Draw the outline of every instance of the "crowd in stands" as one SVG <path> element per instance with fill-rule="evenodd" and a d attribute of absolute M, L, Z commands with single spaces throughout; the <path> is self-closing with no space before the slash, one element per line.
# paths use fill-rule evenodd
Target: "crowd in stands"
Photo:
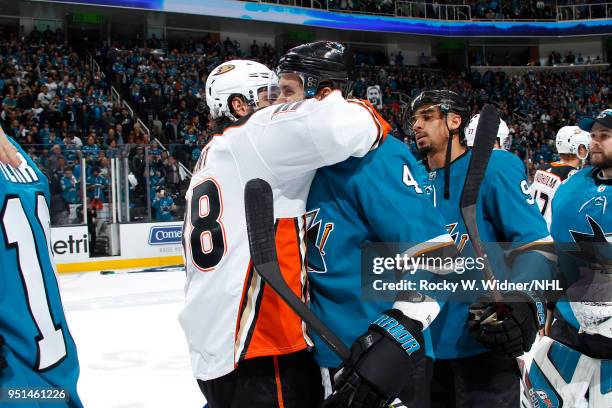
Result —
<path fill-rule="evenodd" d="M 100 48 L 96 57 L 103 70 L 95 72 L 81 56 L 58 40 L 62 35 L 48 30 L 23 39 L 9 36 L 0 40 L 0 123 L 5 131 L 22 145 L 46 173 L 51 181 L 52 209 L 55 225 L 74 219 L 75 206 L 82 204 L 81 184 L 84 179 L 89 206 L 101 210 L 109 200 L 110 158 L 128 159 L 130 176 L 130 199 L 132 206 L 143 211 L 149 203 L 154 219 L 167 220 L 182 216 L 183 197 L 188 180 L 181 168 L 192 169 L 212 134 L 203 92 L 207 75 L 219 63 L 236 58 L 252 58 L 273 67 L 277 53 L 270 45 L 253 42 L 246 53 L 231 39 L 215 39 L 210 36 L 186 41 L 180 50 L 160 50 L 157 38 L 152 38 L 147 49 Z M 399 52 L 387 64 L 372 65 L 366 55 L 357 55 L 354 73 L 353 95 L 365 99 L 368 87 L 378 84 L 382 98 L 382 115 L 392 123 L 393 135 L 413 147 L 410 134 L 402 125 L 402 107 L 424 89 L 449 88 L 464 96 L 475 113 L 484 103 L 494 103 L 510 127 L 513 138 L 512 151 L 520 157 L 532 172 L 555 158 L 554 137 L 560 126 L 575 124 L 581 116 L 591 115 L 610 105 L 611 70 L 529 72 L 519 75 L 488 72 L 456 73 L 430 68 L 406 66 Z M 111 82 L 151 131 L 145 130 L 127 108 L 113 101 L 110 90 Z M 81 168 L 82 157 L 86 163 L 85 176 Z"/>
<path fill-rule="evenodd" d="M 178 170 L 174 159 L 160 149 L 132 117 L 127 109 L 111 99 L 110 86 L 103 73 L 96 73 L 76 51 L 64 45 L 64 35 L 60 30 L 53 32 L 49 29 L 42 32 L 35 29 L 28 37 L 7 36 L 0 40 L 0 82 L 1 102 L 0 123 L 7 134 L 17 141 L 47 175 L 50 182 L 52 223 L 61 225 L 82 220 L 83 180 L 89 209 L 102 210 L 110 200 L 110 158 L 128 158 L 129 168 L 136 182 L 131 184 L 130 198 L 134 208 L 146 208 L 146 187 L 144 150 L 148 149 L 150 168 L 154 175 L 158 170 L 169 179 L 151 178 L 153 206 L 161 199 L 157 191 L 168 186 L 171 194 L 180 195 L 179 181 L 173 176 Z M 154 211 L 157 218 L 169 217 L 162 211 Z M 85 171 L 81 166 L 85 159 Z M 133 217 L 139 216 L 137 210 Z"/>
<path fill-rule="evenodd" d="M 314 8 L 321 8 L 335 11 L 363 13 L 434 19 L 468 19 L 464 8 L 459 8 L 464 14 L 455 14 L 440 6 L 450 5 L 469 6 L 471 18 L 475 20 L 557 20 L 557 6 L 577 6 L 561 9 L 559 19 L 566 20 L 594 18 L 605 18 L 612 14 L 612 2 L 608 0 L 317 0 L 244 0 L 248 1 L 263 2 L 285 5 Z M 597 4 L 589 9 L 589 4 Z"/>

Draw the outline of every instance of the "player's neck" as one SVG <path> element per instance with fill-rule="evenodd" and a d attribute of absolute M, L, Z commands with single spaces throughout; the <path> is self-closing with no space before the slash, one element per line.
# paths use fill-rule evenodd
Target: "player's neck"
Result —
<path fill-rule="evenodd" d="M 575 155 L 571 155 L 573 156 L 567 157 L 561 156 L 559 162 L 562 164 L 574 167 L 574 168 L 578 168 L 580 165 L 580 161 Z"/>
<path fill-rule="evenodd" d="M 446 161 L 446 149 L 436 152 L 430 152 L 427 156 L 427 163 L 430 170 L 434 170 L 445 167 Z M 467 148 L 459 143 L 453 142 L 451 153 L 451 163 L 466 152 Z"/>

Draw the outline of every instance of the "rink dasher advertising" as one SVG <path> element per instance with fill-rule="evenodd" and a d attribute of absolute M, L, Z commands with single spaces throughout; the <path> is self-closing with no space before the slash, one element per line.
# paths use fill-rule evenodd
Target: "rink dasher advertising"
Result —
<path fill-rule="evenodd" d="M 87 226 L 77 226 L 55 227 L 51 228 L 51 244 L 55 259 L 60 273 L 71 272 L 81 272 L 166 266 L 182 264 L 182 224 L 177 222 L 155 223 L 120 224 L 118 230 L 118 237 L 120 250 L 118 255 L 112 256 L 95 257 L 91 256 L 88 228 Z"/>
<path fill-rule="evenodd" d="M 55 259 L 57 263 L 76 262 L 80 262 L 89 259 L 89 236 L 87 226 L 66 226 L 64 227 L 55 227 L 51 228 L 51 244 Z"/>
<path fill-rule="evenodd" d="M 121 255 L 133 258 L 139 258 L 178 255 L 182 255 L 182 223 L 144 223 L 140 224 L 123 224 L 120 226 L 121 250 Z"/>

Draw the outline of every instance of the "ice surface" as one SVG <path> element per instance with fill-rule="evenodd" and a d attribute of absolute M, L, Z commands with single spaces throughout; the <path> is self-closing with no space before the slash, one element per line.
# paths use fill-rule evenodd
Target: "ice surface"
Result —
<path fill-rule="evenodd" d="M 179 270 L 161 272 L 101 274 L 89 273 L 60 275 L 60 284 L 63 302 L 71 332 L 77 345 L 81 370 L 78 389 L 85 408 L 204 407 L 205 401 L 191 373 L 187 344 L 177 317 L 183 303 L 184 272 Z"/>

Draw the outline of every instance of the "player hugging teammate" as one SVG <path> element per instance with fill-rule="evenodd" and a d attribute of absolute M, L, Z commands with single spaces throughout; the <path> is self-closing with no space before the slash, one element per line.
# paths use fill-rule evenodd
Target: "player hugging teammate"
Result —
<path fill-rule="evenodd" d="M 194 172 L 187 195 L 187 211 L 183 233 L 187 276 L 185 305 L 179 317 L 190 347 L 194 374 L 211 408 L 242 407 L 316 407 L 323 401 L 323 391 L 319 369 L 306 349 L 308 339 L 303 330 L 301 320 L 256 273 L 250 260 L 245 216 L 244 187 L 249 178 L 260 178 L 268 182 L 274 190 L 274 211 L 276 218 L 276 243 L 283 276 L 295 294 L 306 300 L 306 201 L 309 188 L 317 168 L 341 162 L 352 156 L 361 157 L 378 147 L 391 127 L 366 103 L 350 103 L 343 96 L 348 80 L 343 45 L 331 42 L 318 42 L 303 46 L 299 59 L 316 71 L 317 76 L 284 75 L 276 85 L 274 73 L 260 64 L 244 61 L 229 61 L 214 69 L 207 79 L 206 93 L 212 119 L 219 125 L 219 133 L 204 149 Z M 289 95 L 305 90 L 308 99 L 289 102 Z M 280 105 L 266 107 L 274 98 L 271 91 L 280 88 Z M 290 61 L 297 56 L 290 52 L 284 61 Z"/>

